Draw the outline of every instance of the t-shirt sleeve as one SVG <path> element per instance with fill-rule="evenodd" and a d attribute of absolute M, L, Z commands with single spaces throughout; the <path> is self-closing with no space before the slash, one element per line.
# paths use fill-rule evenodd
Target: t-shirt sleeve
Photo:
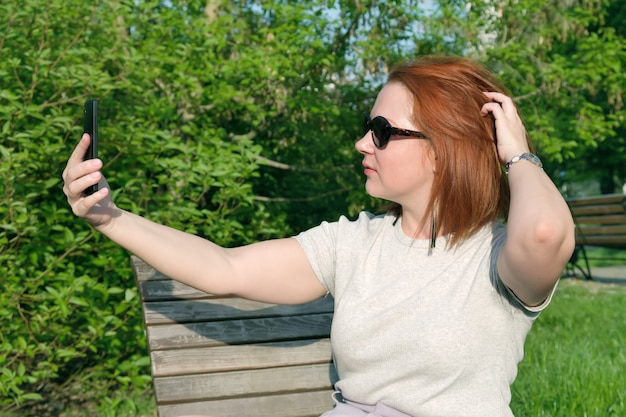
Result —
<path fill-rule="evenodd" d="M 558 280 L 546 299 L 540 304 L 536 306 L 528 306 L 522 301 L 516 295 L 501 279 L 497 270 L 497 260 L 506 238 L 506 227 L 503 225 L 499 225 L 494 228 L 494 237 L 492 243 L 492 251 L 490 273 L 492 282 L 500 294 L 513 306 L 523 311 L 529 316 L 534 318 L 538 316 L 540 312 L 544 310 L 550 303 L 558 285 Z"/>
<path fill-rule="evenodd" d="M 323 222 L 320 225 L 298 234 L 295 238 L 300 244 L 304 251 L 312 268 L 320 281 L 327 291 L 334 296 L 335 265 L 336 263 L 336 244 L 338 223 Z"/>

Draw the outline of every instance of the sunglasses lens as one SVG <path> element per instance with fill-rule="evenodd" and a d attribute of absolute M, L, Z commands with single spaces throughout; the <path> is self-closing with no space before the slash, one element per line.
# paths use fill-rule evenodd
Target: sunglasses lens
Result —
<path fill-rule="evenodd" d="M 368 114 L 366 113 L 364 123 L 364 134 L 367 134 L 370 130 L 372 135 L 372 139 L 374 143 L 377 148 L 381 149 L 385 148 L 389 141 L 391 134 L 391 130 L 392 128 L 388 121 L 382 116 L 377 116 L 372 120 Z"/>
<path fill-rule="evenodd" d="M 391 135 L 389 123 L 383 117 L 379 116 L 372 120 L 371 124 L 373 135 L 374 142 L 376 146 L 380 149 L 385 148 L 388 142 Z"/>

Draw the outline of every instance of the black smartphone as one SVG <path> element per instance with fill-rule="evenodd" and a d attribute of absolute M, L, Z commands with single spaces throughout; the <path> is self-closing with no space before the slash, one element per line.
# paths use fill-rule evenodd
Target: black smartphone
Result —
<path fill-rule="evenodd" d="M 98 103 L 97 99 L 89 98 L 84 105 L 84 132 L 90 135 L 91 141 L 88 149 L 84 156 L 84 160 L 97 158 L 98 154 Z M 89 187 L 83 192 L 87 195 L 90 195 L 98 191 L 98 184 Z"/>

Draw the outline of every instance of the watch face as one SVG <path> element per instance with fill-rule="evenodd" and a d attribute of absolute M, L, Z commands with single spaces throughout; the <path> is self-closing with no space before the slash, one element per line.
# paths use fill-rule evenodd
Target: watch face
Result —
<path fill-rule="evenodd" d="M 513 157 L 510 161 L 505 164 L 505 169 L 507 174 L 512 164 L 513 164 L 523 159 L 527 160 L 540 168 L 544 168 L 543 167 L 541 160 L 535 155 L 531 153 L 526 153 Z"/>
<path fill-rule="evenodd" d="M 521 156 L 521 158 L 527 159 L 540 167 L 542 167 L 542 163 L 540 159 L 535 155 L 530 153 L 526 153 Z"/>

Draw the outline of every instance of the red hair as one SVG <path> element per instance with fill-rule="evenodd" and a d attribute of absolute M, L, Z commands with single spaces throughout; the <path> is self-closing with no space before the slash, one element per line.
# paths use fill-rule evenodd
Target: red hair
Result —
<path fill-rule="evenodd" d="M 427 56 L 411 62 L 401 64 L 392 69 L 387 82 L 400 82 L 411 92 L 413 99 L 412 117 L 415 124 L 428 138 L 434 154 L 436 170 L 430 200 L 425 213 L 431 213 L 437 210 L 437 231 L 450 236 L 449 245 L 453 246 L 461 242 L 487 224 L 499 218 L 505 219 L 508 211 L 510 197 L 507 179 L 500 165 L 495 142 L 495 127 L 493 117 L 480 115 L 480 109 L 490 100 L 482 93 L 489 91 L 509 94 L 499 80 L 488 70 L 474 61 L 464 58 Z M 395 203 L 390 209 L 400 215 L 402 207 Z M 430 216 L 426 214 L 421 221 L 423 227 Z"/>

